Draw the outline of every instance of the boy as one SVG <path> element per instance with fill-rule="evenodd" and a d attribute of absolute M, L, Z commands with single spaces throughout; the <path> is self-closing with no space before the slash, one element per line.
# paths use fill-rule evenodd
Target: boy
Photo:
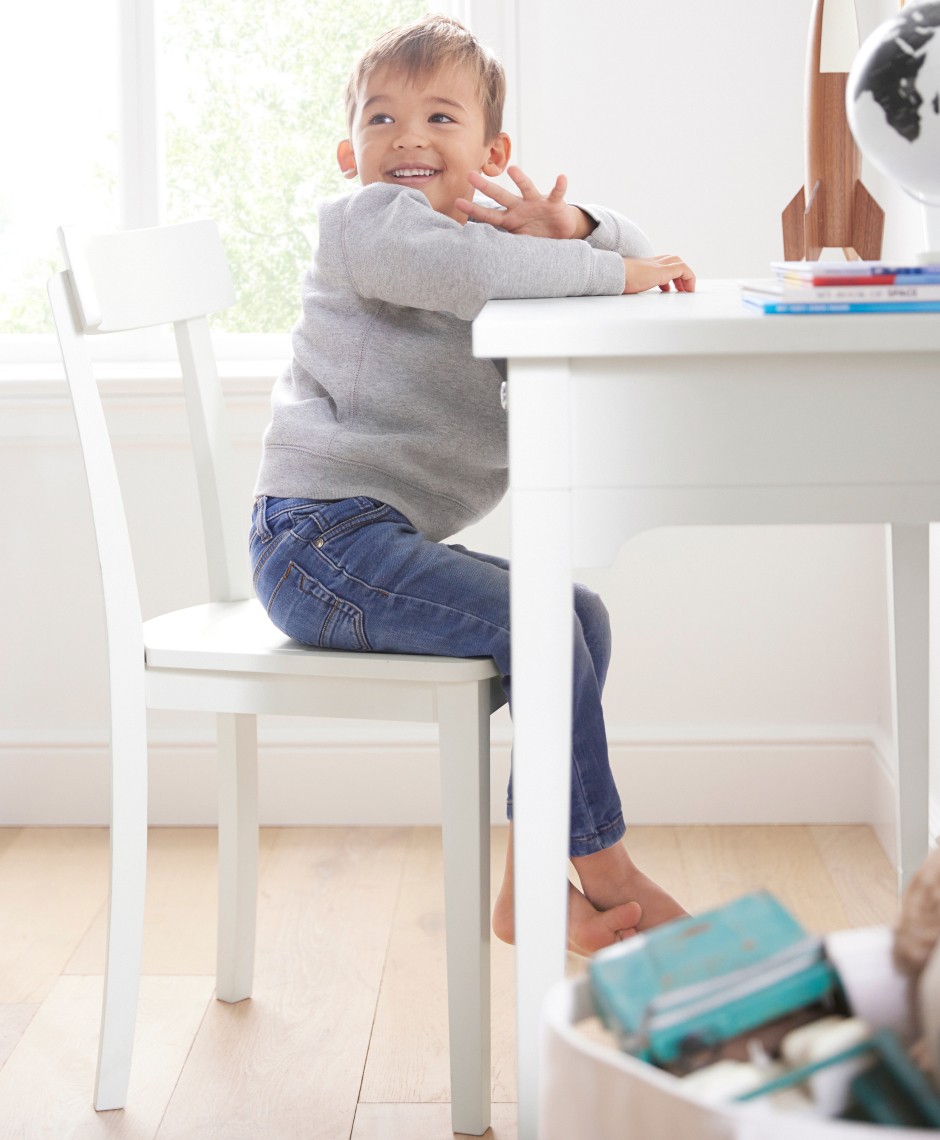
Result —
<path fill-rule="evenodd" d="M 473 358 L 469 324 L 489 298 L 580 295 L 694 288 L 694 274 L 676 257 L 651 258 L 648 240 L 631 222 L 609 211 L 566 204 L 564 177 L 544 197 L 516 167 L 508 169 L 520 196 L 487 181 L 507 169 L 511 146 L 500 125 L 505 86 L 502 68 L 460 23 L 433 14 L 381 37 L 356 64 L 346 96 L 350 137 L 339 144 L 337 159 L 346 177 L 359 177 L 363 188 L 321 206 L 319 247 L 303 285 L 303 315 L 293 333 L 293 360 L 274 388 L 272 422 L 266 433 L 251 535 L 255 588 L 276 626 L 303 643 L 346 649 L 494 657 L 510 699 L 508 567 L 506 561 L 440 542 L 494 508 L 507 487 L 506 422 L 498 394 L 502 377 L 496 363 Z M 601 698 L 610 652 L 609 623 L 602 602 L 583 587 L 576 587 L 571 857 L 584 891 L 569 888 L 569 945 L 584 954 L 684 913 L 681 906 L 633 865 L 620 842 L 625 826 L 608 762 Z M 492 921 L 496 935 L 513 940 L 512 844 Z M 486 191 L 497 207 L 474 204 L 473 190 Z"/>

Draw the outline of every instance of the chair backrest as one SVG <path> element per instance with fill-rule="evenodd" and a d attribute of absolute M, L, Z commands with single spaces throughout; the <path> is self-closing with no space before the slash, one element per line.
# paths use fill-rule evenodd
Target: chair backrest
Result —
<path fill-rule="evenodd" d="M 231 449 L 221 389 L 206 316 L 232 304 L 235 299 L 218 230 L 213 222 L 202 221 L 151 229 L 92 235 L 67 227 L 59 231 L 68 269 L 49 280 L 49 296 L 79 433 L 95 525 L 113 664 L 117 632 L 139 628 L 141 614 L 128 530 L 116 467 L 86 342 L 89 336 L 173 323 L 180 361 L 201 505 L 211 600 L 236 600 L 251 595 L 245 543 L 246 507 L 233 494 Z"/>

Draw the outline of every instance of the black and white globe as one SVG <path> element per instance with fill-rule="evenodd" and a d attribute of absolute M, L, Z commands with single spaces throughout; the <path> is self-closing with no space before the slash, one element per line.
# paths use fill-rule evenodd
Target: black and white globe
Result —
<path fill-rule="evenodd" d="M 915 0 L 882 25 L 864 41 L 849 74 L 846 92 L 846 106 L 849 125 L 863 155 L 922 203 L 940 207 L 940 0 Z"/>

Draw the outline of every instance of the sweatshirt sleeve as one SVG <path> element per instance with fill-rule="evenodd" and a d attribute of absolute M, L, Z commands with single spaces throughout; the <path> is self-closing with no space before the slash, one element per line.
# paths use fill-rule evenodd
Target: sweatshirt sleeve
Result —
<path fill-rule="evenodd" d="M 578 207 L 592 218 L 598 225 L 585 240 L 592 248 L 603 250 L 612 250 L 625 257 L 648 257 L 653 255 L 653 247 L 645 233 L 629 219 L 615 212 L 600 206 L 577 203 Z"/>
<path fill-rule="evenodd" d="M 613 249 L 595 248 L 584 240 L 567 241 L 508 234 L 484 223 L 461 224 L 435 211 L 420 191 L 375 183 L 348 197 L 342 205 L 340 238 L 345 270 L 360 295 L 402 306 L 448 312 L 464 320 L 472 320 L 489 299 L 621 294 L 624 286 L 623 257 Z"/>

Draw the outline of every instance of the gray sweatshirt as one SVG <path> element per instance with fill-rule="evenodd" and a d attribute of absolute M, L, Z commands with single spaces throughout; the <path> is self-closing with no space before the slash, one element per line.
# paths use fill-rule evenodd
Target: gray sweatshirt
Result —
<path fill-rule="evenodd" d="M 276 383 L 255 494 L 334 500 L 363 494 L 390 504 L 431 540 L 443 539 L 487 514 L 504 494 L 507 482 L 506 421 L 498 396 L 502 375 L 496 363 L 471 355 L 471 322 L 489 299 L 621 294 L 624 284 L 623 256 L 648 256 L 652 249 L 642 232 L 624 217 L 596 207 L 582 207 L 599 224 L 587 240 L 558 240 L 509 234 L 484 223 L 461 224 L 435 211 L 420 190 L 377 183 L 324 203 L 319 214 L 319 245 L 302 287 L 303 314 L 292 334 L 293 359 Z"/>

